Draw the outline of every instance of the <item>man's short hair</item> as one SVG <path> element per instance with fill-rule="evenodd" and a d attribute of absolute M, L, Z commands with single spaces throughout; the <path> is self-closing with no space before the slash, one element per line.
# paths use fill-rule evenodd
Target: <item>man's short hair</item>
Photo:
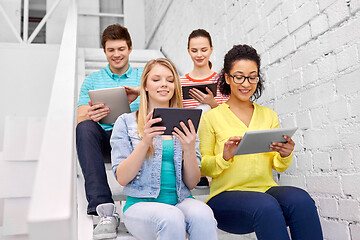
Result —
<path fill-rule="evenodd" d="M 126 27 L 122 26 L 118 24 L 112 24 L 114 25 L 109 25 L 104 31 L 102 37 L 101 42 L 103 49 L 105 49 L 105 45 L 107 40 L 125 40 L 129 49 L 132 47 L 132 43 L 130 35 Z"/>

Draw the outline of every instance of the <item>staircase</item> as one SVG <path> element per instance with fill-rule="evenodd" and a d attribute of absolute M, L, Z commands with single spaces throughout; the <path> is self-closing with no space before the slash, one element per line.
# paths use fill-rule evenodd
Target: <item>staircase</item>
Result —
<path fill-rule="evenodd" d="M 87 240 L 92 239 L 92 235 L 93 227 L 97 224 L 98 220 L 97 217 L 88 216 L 86 213 L 87 202 L 85 197 L 84 184 L 84 180 L 79 165 L 78 168 L 78 179 L 77 183 L 78 207 L 78 240 Z M 103 49 L 94 49 L 84 48 L 78 50 L 78 90 L 80 89 L 83 79 L 90 74 L 108 65 Z M 135 240 L 135 238 L 128 233 L 122 221 L 122 208 L 127 197 L 122 194 L 122 186 L 117 182 L 111 169 L 111 165 L 107 163 L 106 165 L 108 181 L 111 189 L 117 210 L 120 215 L 121 222 L 119 228 L 117 240 Z M 130 65 L 134 68 L 143 68 L 149 60 L 164 57 L 159 50 L 133 50 L 130 56 Z M 238 239 L 236 240 L 256 239 L 255 234 L 241 235 L 234 235 L 218 230 L 219 239 L 227 240 Z M 191 194 L 197 199 L 204 201 L 207 197 L 209 193 L 209 189 L 194 189 Z"/>
<path fill-rule="evenodd" d="M 45 117 L 33 117 L 5 116 L 4 139 L 3 150 L 0 154 L 0 239 L 7 239 L 15 236 L 24 236 L 28 234 L 27 216 L 36 170 L 42 138 Z"/>

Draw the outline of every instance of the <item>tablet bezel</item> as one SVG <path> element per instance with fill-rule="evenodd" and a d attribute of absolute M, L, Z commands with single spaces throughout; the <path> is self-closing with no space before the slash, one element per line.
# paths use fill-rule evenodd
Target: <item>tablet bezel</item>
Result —
<path fill-rule="evenodd" d="M 206 88 L 207 86 L 216 98 L 217 94 L 217 83 L 211 83 L 207 84 L 203 84 L 191 85 L 182 86 L 183 100 L 193 99 L 189 94 L 189 90 L 192 88 L 196 88 L 202 92 L 206 94 L 208 94 L 206 90 Z"/>
<path fill-rule="evenodd" d="M 196 109 L 174 108 L 154 108 L 153 114 L 152 118 L 156 118 L 161 117 L 162 121 L 158 123 L 153 124 L 152 126 L 165 126 L 166 128 L 164 135 L 172 135 L 173 128 L 176 126 L 177 127 L 182 131 L 182 127 L 179 125 L 180 121 L 183 121 L 188 128 L 189 128 L 188 122 L 186 121 L 190 118 L 191 119 L 196 131 L 197 132 L 200 119 L 202 113 L 202 109 Z"/>
<path fill-rule="evenodd" d="M 110 108 L 110 114 L 99 121 L 102 124 L 109 124 L 114 123 L 119 116 L 124 113 L 129 113 L 131 112 L 129 103 L 127 97 L 126 91 L 124 87 L 117 87 L 113 88 L 99 89 L 87 91 L 93 105 L 96 104 L 103 103 L 105 106 Z"/>
<path fill-rule="evenodd" d="M 271 143 L 276 142 L 286 142 L 283 136 L 287 136 L 292 137 L 298 128 L 296 127 L 291 127 L 287 128 L 282 128 L 263 130 L 249 131 L 245 132 L 245 133 L 234 154 L 235 155 L 240 155 L 260 153 L 271 152 L 270 147 Z"/>

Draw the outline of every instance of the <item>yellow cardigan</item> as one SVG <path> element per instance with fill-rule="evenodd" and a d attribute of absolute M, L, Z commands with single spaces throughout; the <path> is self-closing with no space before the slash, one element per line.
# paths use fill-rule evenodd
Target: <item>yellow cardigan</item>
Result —
<path fill-rule="evenodd" d="M 223 150 L 224 144 L 231 136 L 243 136 L 246 131 L 279 128 L 279 123 L 277 114 L 271 109 L 253 103 L 254 107 L 253 115 L 248 128 L 230 109 L 228 104 L 224 103 L 219 106 L 203 114 L 199 127 L 200 151 L 202 156 L 201 165 L 201 170 L 202 174 L 213 178 L 210 189 L 210 194 L 207 201 L 221 192 L 236 190 L 265 192 L 271 187 L 277 185 L 273 178 L 272 169 L 281 172 L 285 171 L 291 163 L 293 153 L 287 157 L 282 158 L 278 152 L 273 152 L 243 155 L 235 156 L 227 161 L 223 160 Z"/>

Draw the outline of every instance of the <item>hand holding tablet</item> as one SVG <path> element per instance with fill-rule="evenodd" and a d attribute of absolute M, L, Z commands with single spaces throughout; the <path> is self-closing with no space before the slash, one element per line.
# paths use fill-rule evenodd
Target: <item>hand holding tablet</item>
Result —
<path fill-rule="evenodd" d="M 209 93 L 206 91 L 206 87 L 210 89 L 210 90 L 213 94 L 214 97 L 218 96 L 217 95 L 217 83 L 211 83 L 209 84 L 202 84 L 194 85 L 182 86 L 183 99 L 185 100 L 188 99 L 192 99 L 192 98 L 189 93 L 189 90 L 193 88 L 195 88 L 202 92 L 202 93 L 207 94 Z"/>
<path fill-rule="evenodd" d="M 153 118 L 161 118 L 162 120 L 161 122 L 153 124 L 153 126 L 165 126 L 166 128 L 164 135 L 172 135 L 173 130 L 174 132 L 174 127 L 176 127 L 181 130 L 183 129 L 180 124 L 180 122 L 182 122 L 187 126 L 185 127 L 189 128 L 188 121 L 190 118 L 192 122 L 196 131 L 197 131 L 201 115 L 202 110 L 200 109 L 195 109 L 173 108 L 154 108 L 153 114 Z"/>
<path fill-rule="evenodd" d="M 296 131 L 298 127 L 293 127 L 291 128 L 284 128 L 264 130 L 251 131 L 247 131 L 238 145 L 235 151 L 234 155 L 239 155 L 259 153 L 269 152 L 274 151 L 269 147 L 275 142 L 285 143 L 287 141 L 283 138 L 286 136 L 292 137 Z"/>
<path fill-rule="evenodd" d="M 124 87 L 118 87 L 114 88 L 102 89 L 88 91 L 89 96 L 93 105 L 102 103 L 106 107 L 110 108 L 110 114 L 100 120 L 100 124 L 105 124 L 114 123 L 119 116 L 124 113 L 131 113 L 130 108 L 126 92 Z"/>

